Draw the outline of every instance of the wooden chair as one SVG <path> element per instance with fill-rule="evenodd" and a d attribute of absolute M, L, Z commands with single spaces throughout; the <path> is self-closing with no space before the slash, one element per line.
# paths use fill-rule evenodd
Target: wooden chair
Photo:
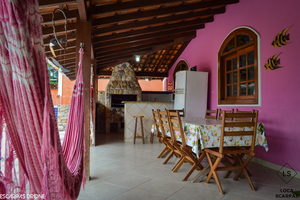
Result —
<path fill-rule="evenodd" d="M 252 119 L 253 118 L 246 119 L 248 118 L 237 118 L 233 120 L 236 121 L 243 121 L 247 122 L 248 121 L 249 122 L 250 121 L 251 123 Z M 240 111 L 237 109 L 236 108 L 235 113 L 255 113 L 255 112 L 254 108 L 252 111 Z"/>
<path fill-rule="evenodd" d="M 258 112 L 252 113 L 227 113 L 223 111 L 222 127 L 221 129 L 220 144 L 219 148 L 205 148 L 204 150 L 207 156 L 211 169 L 211 170 L 206 180 L 207 184 L 212 177 L 213 174 L 218 187 L 221 194 L 224 194 L 218 176 L 216 172 L 219 171 L 227 171 L 238 170 L 238 171 L 233 179 L 236 181 L 243 172 L 248 181 L 249 185 L 250 185 L 251 189 L 255 191 L 253 184 L 246 169 L 247 166 L 251 160 L 255 155 L 254 148 L 255 150 L 256 130 L 257 126 Z M 234 146 L 236 147 L 224 147 L 224 137 L 228 136 L 236 136 L 240 137 L 247 136 L 252 136 L 250 149 L 249 147 Z M 236 161 L 236 165 L 232 164 L 231 166 L 223 167 L 218 167 L 219 163 L 221 162 L 222 158 L 226 158 L 226 160 L 231 160 Z M 226 118 L 235 118 L 233 119 L 240 118 L 251 118 L 254 122 L 246 122 L 240 121 L 242 122 L 232 121 L 225 121 Z M 252 131 L 241 129 L 238 131 L 227 131 L 229 126 L 230 128 L 235 127 L 253 127 Z M 247 159 L 243 162 L 242 158 L 244 154 L 248 155 Z M 213 162 L 212 157 L 213 156 L 217 157 Z"/>
<path fill-rule="evenodd" d="M 164 110 L 163 112 L 158 109 L 155 113 L 155 111 L 153 111 L 153 115 L 156 120 L 155 119 L 156 130 L 158 130 L 157 133 L 161 135 L 159 136 L 161 140 L 166 146 L 163 151 L 159 154 L 158 158 L 168 152 L 167 156 L 166 157 L 163 162 L 163 164 L 166 164 L 173 155 L 180 158 L 181 157 L 176 151 L 176 150 L 171 143 L 171 137 L 167 136 L 165 131 L 169 129 L 169 127 L 166 110 L 165 112 Z"/>
<path fill-rule="evenodd" d="M 157 157 L 158 158 L 160 158 L 170 150 L 168 147 L 167 143 L 165 142 L 163 138 L 164 138 L 161 130 L 161 125 L 160 120 L 161 122 L 160 116 L 158 111 L 160 110 L 154 111 L 156 110 L 152 109 L 153 118 L 157 134 L 156 135 L 160 142 L 166 145 L 165 146 L 165 147 Z"/>
<path fill-rule="evenodd" d="M 218 117 L 218 109 L 214 110 L 206 110 L 206 113 L 205 118 L 213 119 L 217 119 Z"/>
<path fill-rule="evenodd" d="M 204 168 L 203 167 L 200 163 L 205 156 L 205 155 L 206 154 L 202 153 L 199 159 L 197 157 L 192 150 L 191 146 L 186 145 L 186 136 L 183 130 L 180 113 L 177 111 L 167 110 L 168 120 L 168 121 L 170 125 L 170 129 L 173 145 L 175 147 L 182 157 L 181 158 L 175 167 L 173 171 L 174 172 L 176 172 L 182 165 L 185 161 L 188 161 L 192 166 L 191 168 L 183 179 L 182 181 L 186 181 L 193 172 L 196 169 L 200 170 Z M 175 135 L 175 131 L 179 133 L 182 139 L 182 142 L 177 141 Z"/>
<path fill-rule="evenodd" d="M 223 111 L 225 111 L 227 113 L 234 113 L 234 109 L 229 110 L 225 110 L 219 109 L 218 114 L 218 119 L 222 120 L 223 116 Z M 230 121 L 234 120 L 232 118 L 227 118 L 226 120 Z"/>

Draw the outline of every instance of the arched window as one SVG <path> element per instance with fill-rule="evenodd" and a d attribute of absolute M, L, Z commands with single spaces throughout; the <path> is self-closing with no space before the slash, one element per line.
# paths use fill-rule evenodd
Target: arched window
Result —
<path fill-rule="evenodd" d="M 258 44 L 258 39 L 256 33 L 249 29 L 245 28 L 240 28 L 235 30 L 230 34 L 227 37 L 224 41 L 218 53 L 218 104 L 258 104 L 258 52 L 257 48 Z"/>
<path fill-rule="evenodd" d="M 185 70 L 189 70 L 188 65 L 186 62 L 187 61 L 181 60 L 177 63 L 177 64 L 173 73 L 173 89 L 175 89 L 176 77 L 176 73 L 179 71 Z"/>

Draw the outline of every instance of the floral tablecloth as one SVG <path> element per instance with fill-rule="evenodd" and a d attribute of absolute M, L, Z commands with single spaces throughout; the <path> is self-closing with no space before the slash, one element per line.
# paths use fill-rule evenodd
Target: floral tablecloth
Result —
<path fill-rule="evenodd" d="M 222 121 L 213 119 L 199 118 L 193 117 L 195 118 L 185 118 L 182 120 L 185 133 L 186 137 L 186 144 L 193 147 L 193 151 L 198 155 L 200 150 L 205 148 L 209 148 L 218 147 L 220 143 L 219 139 L 221 134 L 221 125 Z M 244 136 L 242 137 L 237 136 L 233 137 L 224 137 L 224 146 L 251 146 L 251 136 Z M 264 126 L 262 123 L 258 123 L 257 127 L 256 142 L 256 146 L 261 146 L 265 147 L 265 150 L 268 151 L 268 147 L 266 137 Z M 181 141 L 181 136 L 179 132 L 175 134 L 178 141 Z M 166 129 L 166 134 L 170 137 L 170 131 Z M 232 131 L 236 131 L 242 128 L 233 128 Z M 155 128 L 154 123 L 151 131 L 154 132 Z"/>

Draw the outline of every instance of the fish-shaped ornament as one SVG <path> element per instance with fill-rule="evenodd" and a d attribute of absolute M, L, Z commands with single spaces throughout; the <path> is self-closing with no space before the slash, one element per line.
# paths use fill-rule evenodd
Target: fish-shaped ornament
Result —
<path fill-rule="evenodd" d="M 277 57 L 283 52 L 279 53 L 269 58 L 266 63 L 264 67 L 266 68 L 264 69 L 270 70 L 274 70 L 280 68 L 282 68 L 282 66 L 277 66 L 280 65 L 280 59 L 277 60 Z"/>
<path fill-rule="evenodd" d="M 49 47 L 54 57 L 56 57 L 56 55 L 53 48 L 55 46 L 57 46 L 62 43 L 66 43 L 67 41 L 61 38 L 58 38 L 58 40 L 54 38 L 55 39 L 51 39 L 50 42 Z"/>
<path fill-rule="evenodd" d="M 280 32 L 275 38 L 272 43 L 272 46 L 276 47 L 280 47 L 291 43 L 292 42 L 287 42 L 287 40 L 290 40 L 289 35 L 290 34 L 286 34 L 287 32 L 292 26 L 289 27 Z"/>

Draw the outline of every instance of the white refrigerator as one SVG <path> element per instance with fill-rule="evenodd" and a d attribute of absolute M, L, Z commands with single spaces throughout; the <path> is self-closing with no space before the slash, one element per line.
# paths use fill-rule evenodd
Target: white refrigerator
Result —
<path fill-rule="evenodd" d="M 207 106 L 208 79 L 208 72 L 186 71 L 180 71 L 176 73 L 175 92 L 175 96 L 174 109 L 184 109 L 185 117 L 205 117 Z"/>

